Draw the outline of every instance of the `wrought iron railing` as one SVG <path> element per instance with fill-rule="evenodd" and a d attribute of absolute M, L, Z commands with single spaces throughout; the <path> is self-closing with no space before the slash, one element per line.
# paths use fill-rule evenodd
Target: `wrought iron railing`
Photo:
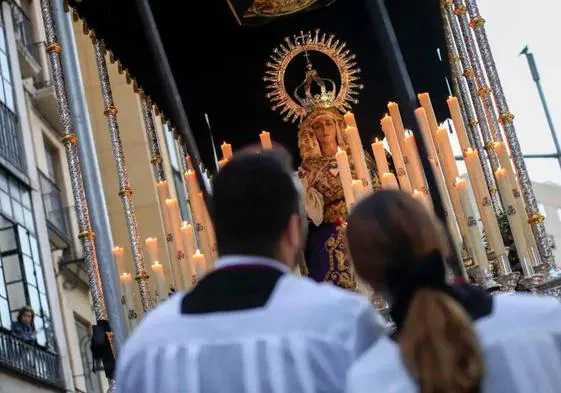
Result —
<path fill-rule="evenodd" d="M 38 64 L 40 61 L 37 49 L 33 39 L 32 26 L 31 22 L 29 18 L 21 8 L 14 2 L 12 2 L 12 10 L 14 25 L 14 30 L 16 38 L 20 45 L 24 47 L 34 59 Z"/>
<path fill-rule="evenodd" d="M 0 329 L 0 366 L 5 367 L 47 384 L 59 387 L 62 386 L 61 370 L 59 363 L 59 358 L 57 354 L 36 345 L 27 343 L 15 336 L 11 332 L 4 329 Z"/>
<path fill-rule="evenodd" d="M 39 176 L 47 222 L 52 228 L 58 232 L 58 234 L 66 239 L 70 239 L 70 232 L 68 208 L 64 207 L 62 193 L 59 187 L 47 176 L 40 171 L 39 172 Z"/>
<path fill-rule="evenodd" d="M 0 156 L 20 170 L 25 170 L 24 156 L 21 142 L 21 138 L 18 119 L 17 115 L 10 110 L 5 104 L 0 101 Z"/>

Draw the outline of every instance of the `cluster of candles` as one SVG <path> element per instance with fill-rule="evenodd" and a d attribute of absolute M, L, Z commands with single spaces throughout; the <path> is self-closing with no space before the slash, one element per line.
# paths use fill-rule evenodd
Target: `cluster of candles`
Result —
<path fill-rule="evenodd" d="M 470 145 L 457 97 L 450 97 L 447 102 L 464 158 L 472 191 L 475 197 L 477 209 L 472 206 L 470 195 L 470 186 L 466 180 L 460 177 L 452 147 L 448 128 L 438 125 L 429 94 L 423 93 L 418 95 L 420 106 L 415 112 L 421 135 L 427 148 L 428 158 L 436 179 L 436 185 L 442 197 L 450 231 L 458 252 L 464 248 L 475 264 L 487 273 L 490 259 L 498 259 L 503 275 L 511 272 L 497 217 L 492 204 L 492 196 L 486 183 L 480 158 L 477 151 Z M 371 148 L 376 162 L 382 189 L 400 189 L 411 194 L 432 211 L 430 194 L 416 144 L 415 135 L 404 127 L 398 104 L 391 101 L 388 105 L 388 113 L 381 119 L 380 124 L 393 160 L 395 174 L 390 171 L 383 141 L 376 139 Z M 494 173 L 504 210 L 507 214 L 516 249 L 526 277 L 533 276 L 531 255 L 536 242 L 525 214 L 525 209 L 516 177 L 505 143 L 499 140 L 493 147 L 501 166 Z M 354 168 L 354 178 L 347 151 L 339 147 L 335 156 L 347 206 L 349 210 L 362 198 L 372 192 L 372 180 L 368 171 L 358 128 L 353 113 L 347 112 L 344 116 L 346 125 L 345 132 Z M 221 166 L 233 156 L 232 146 L 224 142 L 221 147 L 223 155 Z M 265 149 L 272 149 L 270 133 L 263 131 L 260 135 L 261 147 Z M 488 243 L 489 253 L 484 249 L 479 221 L 481 221 Z"/>

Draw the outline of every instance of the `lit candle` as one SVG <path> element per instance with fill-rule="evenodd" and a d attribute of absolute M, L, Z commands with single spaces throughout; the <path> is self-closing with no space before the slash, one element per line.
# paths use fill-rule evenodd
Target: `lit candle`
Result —
<path fill-rule="evenodd" d="M 124 255 L 124 249 L 121 247 L 115 246 L 112 250 L 112 254 L 114 259 L 114 263 L 117 265 L 118 269 L 118 273 L 121 274 L 125 272 L 126 270 Z"/>
<path fill-rule="evenodd" d="M 262 131 L 260 135 L 260 140 L 263 150 L 272 150 L 272 142 L 270 137 L 270 133 L 266 131 Z"/>
<path fill-rule="evenodd" d="M 426 116 L 429 128 L 429 131 L 433 138 L 436 138 L 436 132 L 438 129 L 438 123 L 434 111 L 430 97 L 429 93 L 418 93 L 418 98 L 422 108 L 423 108 Z"/>
<path fill-rule="evenodd" d="M 192 258 L 193 263 L 196 267 L 197 275 L 199 278 L 203 276 L 205 272 L 206 268 L 206 261 L 204 255 L 197 249 L 195 253 Z"/>
<path fill-rule="evenodd" d="M 529 260 L 529 256 L 527 243 L 526 243 L 522 226 L 522 222 L 519 217 L 519 213 L 516 208 L 510 185 L 508 181 L 508 175 L 505 168 L 499 168 L 495 173 L 495 177 L 498 188 L 499 189 L 504 209 L 508 219 L 511 231 L 517 252 L 523 271 L 525 277 L 531 277 L 534 273 L 532 266 Z"/>
<path fill-rule="evenodd" d="M 344 120 L 347 126 L 357 128 L 357 125 L 355 117 L 353 113 L 349 111 L 344 114 Z"/>
<path fill-rule="evenodd" d="M 232 145 L 225 142 L 221 145 L 221 149 L 223 154 L 223 158 L 227 160 L 230 160 L 233 156 L 233 154 Z"/>
<path fill-rule="evenodd" d="M 120 275 L 120 280 L 122 292 L 125 302 L 126 308 L 127 310 L 134 309 L 134 305 L 132 285 L 132 274 L 125 272 Z"/>
<path fill-rule="evenodd" d="M 381 178 L 381 185 L 383 189 L 390 189 L 399 190 L 399 186 L 396 178 L 394 174 L 389 172 L 384 172 Z"/>
<path fill-rule="evenodd" d="M 454 185 L 458 193 L 464 215 L 467 221 L 468 235 L 470 237 L 471 249 L 475 261 L 484 272 L 488 272 L 489 267 L 486 253 L 483 246 L 482 237 L 477 224 L 477 218 L 473 209 L 469 195 L 467 183 L 465 180 L 458 177 L 455 182 Z"/>
<path fill-rule="evenodd" d="M 361 180 L 353 180 L 352 183 L 353 194 L 356 202 L 357 204 L 365 195 L 365 190 L 363 184 Z"/>
<path fill-rule="evenodd" d="M 158 242 L 157 238 L 153 237 L 148 237 L 150 238 L 145 239 L 145 246 L 149 257 L 149 261 L 152 263 L 159 260 L 158 246 Z"/>
<path fill-rule="evenodd" d="M 525 240 L 528 247 L 536 247 L 536 241 L 532 230 L 527 218 L 525 203 L 522 198 L 520 189 L 505 143 L 501 141 L 494 144 L 494 149 L 499 161 L 501 167 L 505 169 L 513 200 L 514 206 L 519 213 L 518 216 L 520 218 Z"/>
<path fill-rule="evenodd" d="M 454 126 L 462 151 L 464 151 L 470 147 L 470 145 L 465 126 L 458 101 L 457 97 L 448 97 L 447 102 Z"/>
<path fill-rule="evenodd" d="M 181 218 L 179 206 L 177 199 L 166 199 L 166 208 L 175 241 L 174 242 L 174 254 L 171 262 L 172 268 L 172 278 L 175 290 L 182 290 L 184 280 L 182 276 L 182 269 L 181 264 L 185 257 L 183 244 L 180 231 L 181 223 Z"/>
<path fill-rule="evenodd" d="M 414 189 L 422 191 L 426 193 L 427 189 L 423 170 L 419 156 L 415 139 L 414 135 L 408 130 L 405 135 L 404 142 L 404 146 L 407 156 L 409 160 L 408 173 L 411 184 Z"/>
<path fill-rule="evenodd" d="M 371 183 L 372 183 L 366 164 L 361 140 L 357 128 L 349 126 L 345 130 L 353 161 L 356 173 L 358 179 L 362 180 L 369 190 L 371 188 Z"/>
<path fill-rule="evenodd" d="M 155 282 L 157 290 L 158 298 L 160 302 L 164 300 L 168 297 L 168 290 L 167 286 L 164 272 L 163 267 L 158 261 L 154 261 L 154 262 L 151 266 L 152 271 L 153 275 L 152 276 Z"/>
<path fill-rule="evenodd" d="M 182 235 L 182 239 L 184 246 L 185 254 L 186 258 L 182 262 L 182 270 L 183 274 L 184 284 L 186 288 L 191 288 L 193 285 L 194 279 L 196 275 L 196 272 L 192 257 L 195 252 L 196 247 L 195 242 L 193 231 L 193 227 L 189 224 L 187 222 L 183 222 L 180 230 Z"/>
<path fill-rule="evenodd" d="M 349 164 L 347 153 L 339 147 L 337 153 L 335 154 L 341 181 L 344 193 L 346 204 L 349 211 L 352 206 L 355 202 L 354 195 L 352 187 L 352 176 Z"/>
<path fill-rule="evenodd" d="M 384 145 L 382 141 L 380 141 L 376 138 L 375 142 L 371 144 L 371 146 L 375 160 L 377 168 L 377 173 L 384 173 L 389 172 L 389 167 L 385 151 Z"/>
<path fill-rule="evenodd" d="M 391 116 L 386 115 L 381 121 L 381 126 L 387 140 L 398 177 L 400 186 L 403 191 L 410 192 L 412 191 L 411 185 L 408 176 L 402 153 L 393 124 Z"/>
<path fill-rule="evenodd" d="M 209 235 L 209 223 L 205 218 L 205 214 L 206 206 L 197 180 L 194 171 L 187 171 L 185 174 L 185 179 L 189 197 L 193 222 L 193 227 L 199 246 L 203 251 L 204 255 L 211 259 L 212 257 Z"/>
<path fill-rule="evenodd" d="M 469 147 L 464 153 L 464 158 L 477 203 L 478 208 L 490 248 L 494 251 L 496 256 L 506 255 L 506 250 L 502 238 L 499 225 L 491 202 L 491 197 L 484 179 L 484 175 L 479 157 L 477 152 Z"/>

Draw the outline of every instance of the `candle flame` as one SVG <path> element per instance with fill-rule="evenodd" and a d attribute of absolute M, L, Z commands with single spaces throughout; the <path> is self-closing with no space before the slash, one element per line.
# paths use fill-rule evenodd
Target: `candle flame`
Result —
<path fill-rule="evenodd" d="M 380 143 L 380 141 L 376 136 L 374 144 L 375 143 Z"/>
<path fill-rule="evenodd" d="M 339 147 L 341 146 L 337 146 L 337 152 L 340 153 L 344 151 Z"/>
<path fill-rule="evenodd" d="M 466 150 L 466 154 L 471 154 L 475 151 L 470 147 L 468 147 Z"/>
<path fill-rule="evenodd" d="M 194 255 L 194 256 L 198 256 L 202 255 L 199 249 L 197 249 Z"/>
<path fill-rule="evenodd" d="M 177 199 L 173 198 L 167 198 L 165 201 L 166 205 L 170 206 L 175 204 L 177 203 Z"/>

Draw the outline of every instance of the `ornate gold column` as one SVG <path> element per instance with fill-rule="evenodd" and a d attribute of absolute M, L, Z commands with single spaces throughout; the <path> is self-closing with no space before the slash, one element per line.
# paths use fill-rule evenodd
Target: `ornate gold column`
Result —
<path fill-rule="evenodd" d="M 88 205 L 86 198 L 77 148 L 78 139 L 74 131 L 64 79 L 64 74 L 61 59 L 62 48 L 58 43 L 51 11 L 50 0 L 41 0 L 41 6 L 47 41 L 47 51 L 51 67 L 58 108 L 64 135 L 62 139 L 65 149 L 68 162 L 73 195 L 80 233 L 79 238 L 82 244 L 86 265 L 90 291 L 92 298 L 95 316 L 98 321 L 107 320 L 107 312 L 99 272 L 95 245 L 93 240 L 95 235 L 91 227 Z"/>
<path fill-rule="evenodd" d="M 114 156 L 117 168 L 118 179 L 120 188 L 119 195 L 122 200 L 133 259 L 136 274 L 135 279 L 139 286 L 142 305 L 145 313 L 153 308 L 153 300 L 149 285 L 149 276 L 146 271 L 142 249 L 132 196 L 133 191 L 129 184 L 127 169 L 121 141 L 117 117 L 118 110 L 115 106 L 111 89 L 105 57 L 105 49 L 103 43 L 94 37 L 93 41 L 96 63 L 100 80 L 103 99 L 105 108 L 104 113 L 106 117 Z"/>
<path fill-rule="evenodd" d="M 469 25 L 473 30 L 481 55 L 482 61 L 491 86 L 491 92 L 495 99 L 499 112 L 499 120 L 502 125 L 516 171 L 520 187 L 524 198 L 528 221 L 531 225 L 535 235 L 542 262 L 548 270 L 556 271 L 559 276 L 559 270 L 555 266 L 553 255 L 550 248 L 544 223 L 544 217 L 540 214 L 537 202 L 527 170 L 521 148 L 517 137 L 512 114 L 509 109 L 499 77 L 484 26 L 486 20 L 480 15 L 476 0 L 466 0 L 465 5 L 470 18 Z"/>

